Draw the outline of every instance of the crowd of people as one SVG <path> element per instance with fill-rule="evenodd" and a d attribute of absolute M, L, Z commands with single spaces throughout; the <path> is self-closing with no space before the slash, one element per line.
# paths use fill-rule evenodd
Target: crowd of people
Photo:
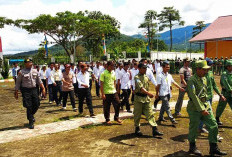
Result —
<path fill-rule="evenodd" d="M 110 107 L 112 102 L 115 111 L 114 120 L 121 125 L 120 112 L 125 107 L 126 111 L 134 114 L 135 135 L 142 136 L 140 129 L 140 119 L 142 114 L 145 115 L 147 120 L 152 127 L 152 133 L 154 137 L 163 135 L 163 132 L 158 131 L 157 124 L 155 120 L 151 103 L 151 98 L 155 97 L 154 108 L 156 108 L 159 101 L 162 101 L 158 122 L 161 123 L 166 122 L 164 115 L 165 112 L 173 125 L 178 124 L 171 112 L 169 101 L 172 95 L 172 84 L 176 86 L 179 90 L 179 95 L 175 107 L 175 117 L 181 116 L 181 110 L 185 93 L 187 93 L 189 98 L 187 109 L 190 121 L 189 128 L 189 136 L 190 148 L 188 152 L 201 156 L 201 152 L 197 148 L 195 143 L 198 133 L 209 133 L 210 154 L 224 155 L 227 153 L 220 151 L 217 145 L 218 139 L 218 125 L 223 125 L 220 118 L 228 102 L 232 109 L 232 59 L 227 59 L 223 60 L 223 67 L 219 68 L 218 64 L 213 60 L 209 58 L 197 60 L 191 60 L 186 57 L 183 61 L 177 60 L 178 64 L 173 61 L 165 60 L 157 60 L 153 62 L 142 58 L 139 62 L 135 60 L 118 62 L 113 61 L 103 62 L 80 62 L 76 65 L 72 64 L 68 64 L 50 63 L 50 66 L 43 65 L 41 69 L 33 64 L 31 59 L 25 59 L 25 68 L 17 69 L 17 64 L 15 64 L 12 72 L 15 80 L 15 96 L 16 100 L 20 89 L 23 99 L 23 104 L 27 109 L 27 118 L 29 121 L 29 128 L 33 130 L 35 120 L 34 115 L 38 109 L 40 104 L 40 99 L 47 99 L 48 92 L 48 100 L 51 105 L 54 101 L 57 106 L 62 106 L 62 110 L 66 110 L 68 94 L 69 95 L 71 104 L 74 111 L 83 116 L 83 103 L 85 99 L 89 110 L 90 117 L 95 117 L 93 108 L 91 91 L 92 87 L 92 83 L 95 83 L 96 96 L 103 100 L 103 112 L 107 124 L 111 124 L 110 117 Z M 212 108 L 213 90 L 220 96 L 216 111 L 216 116 L 213 115 Z M 219 73 L 222 69 L 221 81 L 222 91 L 220 92 L 214 80 L 214 74 Z M 180 85 L 174 80 L 170 72 L 173 67 L 177 69 L 180 76 Z M 149 91 L 149 83 L 153 83 L 155 87 L 156 95 Z M 78 98 L 78 109 L 76 108 L 75 99 Z M 132 111 L 131 105 L 134 105 L 134 110 Z"/>

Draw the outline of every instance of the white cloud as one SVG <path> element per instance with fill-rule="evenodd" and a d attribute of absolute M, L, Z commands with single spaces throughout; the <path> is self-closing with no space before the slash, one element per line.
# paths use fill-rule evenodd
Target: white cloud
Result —
<path fill-rule="evenodd" d="M 146 11 L 150 9 L 156 10 L 159 14 L 163 7 L 174 6 L 174 8 L 179 10 L 181 15 L 182 19 L 186 22 L 185 25 L 193 25 L 197 21 L 202 20 L 207 23 L 211 23 L 219 16 L 227 15 L 231 14 L 231 7 L 232 2 L 229 0 L 220 1 L 216 0 L 207 1 L 197 0 L 193 1 L 185 0 L 142 0 L 126 0 L 126 2 L 121 5 L 114 7 L 111 0 L 73 0 L 61 1 L 54 3 L 47 3 L 43 0 L 20 0 L 6 1 L 0 0 L 1 5 L 0 8 L 0 16 L 2 16 L 14 19 L 22 18 L 27 19 L 34 18 L 41 14 L 49 14 L 56 15 L 54 13 L 68 10 L 74 12 L 82 11 L 87 10 L 92 11 L 97 10 L 110 15 L 116 18 L 121 24 L 120 32 L 126 34 L 130 35 L 139 33 L 144 31 L 138 28 L 139 24 L 143 22 L 143 18 Z M 37 49 L 40 42 L 44 39 L 43 35 L 33 34 L 29 34 L 25 31 L 18 28 L 6 26 L 5 28 L 0 30 L 0 36 L 2 37 L 3 47 L 3 52 L 12 51 L 25 51 Z"/>

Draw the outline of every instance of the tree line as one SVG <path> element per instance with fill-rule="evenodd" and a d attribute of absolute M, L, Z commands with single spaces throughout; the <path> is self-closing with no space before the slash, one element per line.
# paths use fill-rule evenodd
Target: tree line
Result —
<path fill-rule="evenodd" d="M 181 18 L 179 11 L 173 7 L 164 7 L 160 14 L 153 10 L 148 10 L 145 14 L 144 18 L 144 22 L 139 25 L 138 28 L 144 29 L 145 35 L 148 41 L 140 39 L 136 39 L 132 41 L 118 41 L 122 36 L 119 31 L 120 27 L 120 22 L 116 19 L 110 15 L 104 14 L 99 11 L 80 11 L 76 13 L 73 13 L 69 11 L 62 12 L 58 12 L 54 17 L 49 14 L 42 14 L 37 17 L 33 19 L 22 19 L 12 20 L 5 17 L 0 17 L 0 28 L 2 28 L 6 25 L 13 25 L 23 29 L 27 31 L 31 34 L 36 33 L 43 34 L 50 37 L 54 40 L 53 44 L 58 44 L 64 49 L 65 53 L 69 56 L 73 55 L 78 46 L 82 46 L 83 47 L 94 55 L 99 56 L 103 55 L 102 39 L 104 35 L 107 40 L 112 40 L 111 44 L 108 46 L 108 50 L 112 52 L 116 54 L 123 51 L 132 52 L 140 50 L 146 50 L 147 43 L 150 50 L 152 50 L 156 47 L 158 42 L 159 50 L 167 50 L 167 46 L 161 39 L 160 41 L 157 32 L 166 29 L 164 28 L 169 28 L 170 32 L 170 39 L 171 43 L 169 51 L 172 51 L 172 30 L 174 26 L 179 25 L 184 25 L 184 21 Z M 194 29 L 194 35 L 195 35 L 203 30 L 205 26 L 201 20 Z"/>

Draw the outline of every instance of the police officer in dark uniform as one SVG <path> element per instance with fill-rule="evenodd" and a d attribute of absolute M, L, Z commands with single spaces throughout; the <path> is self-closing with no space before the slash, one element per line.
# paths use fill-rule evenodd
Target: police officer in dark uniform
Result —
<path fill-rule="evenodd" d="M 26 59 L 24 60 L 25 66 L 25 68 L 21 70 L 19 74 L 16 82 L 15 91 L 15 98 L 18 99 L 18 92 L 20 89 L 22 94 L 23 100 L 23 105 L 26 109 L 27 107 L 27 118 L 29 121 L 29 127 L 30 129 L 34 129 L 34 124 L 35 120 L 34 115 L 37 111 L 40 105 L 40 102 L 38 92 L 36 86 L 36 85 L 40 85 L 41 89 L 42 87 L 42 92 L 45 97 L 45 89 L 36 69 L 33 69 L 32 66 L 33 64 L 31 59 Z"/>

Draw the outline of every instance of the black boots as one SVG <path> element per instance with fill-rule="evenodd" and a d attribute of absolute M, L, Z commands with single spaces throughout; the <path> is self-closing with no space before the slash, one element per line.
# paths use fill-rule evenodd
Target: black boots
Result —
<path fill-rule="evenodd" d="M 222 151 L 220 151 L 220 149 L 218 147 L 217 143 L 210 143 L 210 153 L 209 151 L 210 156 L 218 155 L 222 156 L 220 155 L 227 155 L 227 153 Z"/>
<path fill-rule="evenodd" d="M 34 129 L 34 120 L 30 121 L 29 122 L 29 129 Z"/>
<path fill-rule="evenodd" d="M 138 136 L 142 136 L 143 135 L 142 132 L 141 132 L 139 127 L 135 127 L 135 135 Z"/>
<path fill-rule="evenodd" d="M 223 125 L 219 118 L 220 117 L 216 117 L 216 119 L 218 126 L 219 126 Z"/>
<path fill-rule="evenodd" d="M 193 154 L 199 156 L 203 156 L 203 155 L 197 148 L 195 142 L 194 143 L 190 143 L 189 154 Z"/>
<path fill-rule="evenodd" d="M 164 135 L 162 134 L 164 133 L 159 132 L 156 126 L 154 127 L 152 127 L 152 129 L 153 137 L 160 136 Z"/>

